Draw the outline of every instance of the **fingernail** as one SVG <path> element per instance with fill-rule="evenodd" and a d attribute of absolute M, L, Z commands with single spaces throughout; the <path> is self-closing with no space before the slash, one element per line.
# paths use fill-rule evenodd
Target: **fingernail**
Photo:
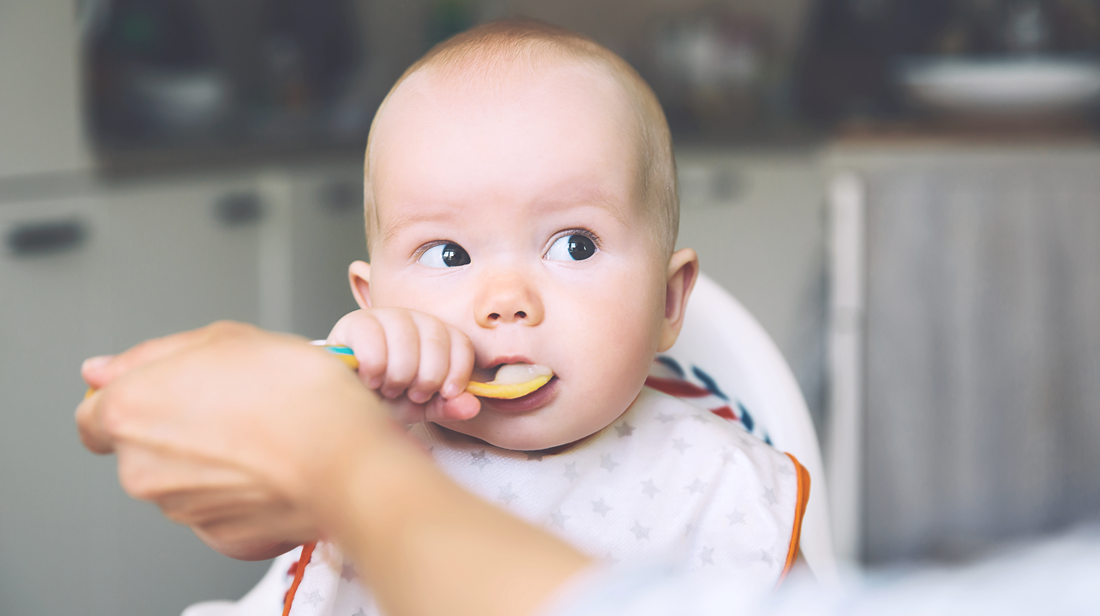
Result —
<path fill-rule="evenodd" d="M 104 355 L 89 358 L 83 361 L 81 369 L 82 371 L 89 370 L 97 370 L 109 364 L 114 357 L 113 355 Z"/>
<path fill-rule="evenodd" d="M 369 389 L 378 389 L 382 384 L 384 379 L 381 377 L 376 377 L 369 380 L 368 385 Z"/>
<path fill-rule="evenodd" d="M 451 399 L 455 397 L 461 393 L 461 391 L 456 383 L 452 382 L 448 382 L 442 387 L 441 393 L 444 398 Z"/>

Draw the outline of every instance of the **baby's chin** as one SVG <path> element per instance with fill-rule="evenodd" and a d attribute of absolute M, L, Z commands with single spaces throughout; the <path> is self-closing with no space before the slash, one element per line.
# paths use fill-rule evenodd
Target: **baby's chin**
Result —
<path fill-rule="evenodd" d="M 439 422 L 438 425 L 453 433 L 480 441 L 502 449 L 527 452 L 536 452 L 559 453 L 568 449 L 606 426 L 602 426 L 595 429 L 581 429 L 563 432 L 559 431 L 548 431 L 536 421 L 524 421 L 520 418 L 510 418 L 504 421 L 486 422 L 491 425 L 480 425 L 476 418 L 471 420 L 452 422 Z"/>

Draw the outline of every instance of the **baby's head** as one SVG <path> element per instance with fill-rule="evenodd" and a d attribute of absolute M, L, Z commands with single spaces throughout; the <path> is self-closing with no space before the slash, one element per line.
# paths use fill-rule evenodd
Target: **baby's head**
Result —
<path fill-rule="evenodd" d="M 698 264 L 691 250 L 674 251 L 679 209 L 671 141 L 660 105 L 644 81 L 622 59 L 584 37 L 539 22 L 509 21 L 478 27 L 439 45 L 402 75 L 377 112 L 368 142 L 365 175 L 366 220 L 372 264 L 357 262 L 351 266 L 352 287 L 361 305 L 404 307 L 430 313 L 469 335 L 480 369 L 521 362 L 551 367 L 556 378 L 532 395 L 509 401 L 484 399 L 478 417 L 445 426 L 509 449 L 543 449 L 576 441 L 612 423 L 638 395 L 654 355 L 675 342 Z"/>

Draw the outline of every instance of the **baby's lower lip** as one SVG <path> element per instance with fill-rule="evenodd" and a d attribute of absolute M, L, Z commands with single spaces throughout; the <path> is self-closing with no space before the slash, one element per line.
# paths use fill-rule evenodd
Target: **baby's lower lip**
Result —
<path fill-rule="evenodd" d="M 487 406 L 498 412 L 518 414 L 538 409 L 550 403 L 556 395 L 559 380 L 556 375 L 548 383 L 537 390 L 523 397 L 508 400 L 504 399 L 479 398 L 483 407 Z"/>

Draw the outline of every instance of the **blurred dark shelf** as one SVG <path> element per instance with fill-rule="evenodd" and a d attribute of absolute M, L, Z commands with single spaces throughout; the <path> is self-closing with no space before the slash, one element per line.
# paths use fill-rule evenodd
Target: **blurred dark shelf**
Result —
<path fill-rule="evenodd" d="M 365 148 L 365 138 L 362 142 L 333 144 L 282 144 L 275 146 L 257 144 L 222 146 L 184 146 L 176 145 L 136 149 L 100 151 L 96 153 L 97 175 L 109 181 L 159 175 L 189 174 L 207 172 L 245 171 L 274 166 L 280 167 L 334 163 L 348 164 L 362 161 Z"/>
<path fill-rule="evenodd" d="M 839 124 L 830 140 L 841 145 L 863 146 L 905 143 L 935 146 L 975 145 L 979 146 L 1062 145 L 1100 145 L 1100 131 L 1095 123 L 1084 118 L 1067 118 L 1061 117 L 1021 119 L 986 117 L 981 118 L 962 116 L 950 117 L 916 118 L 885 121 L 881 120 L 850 120 Z"/>

